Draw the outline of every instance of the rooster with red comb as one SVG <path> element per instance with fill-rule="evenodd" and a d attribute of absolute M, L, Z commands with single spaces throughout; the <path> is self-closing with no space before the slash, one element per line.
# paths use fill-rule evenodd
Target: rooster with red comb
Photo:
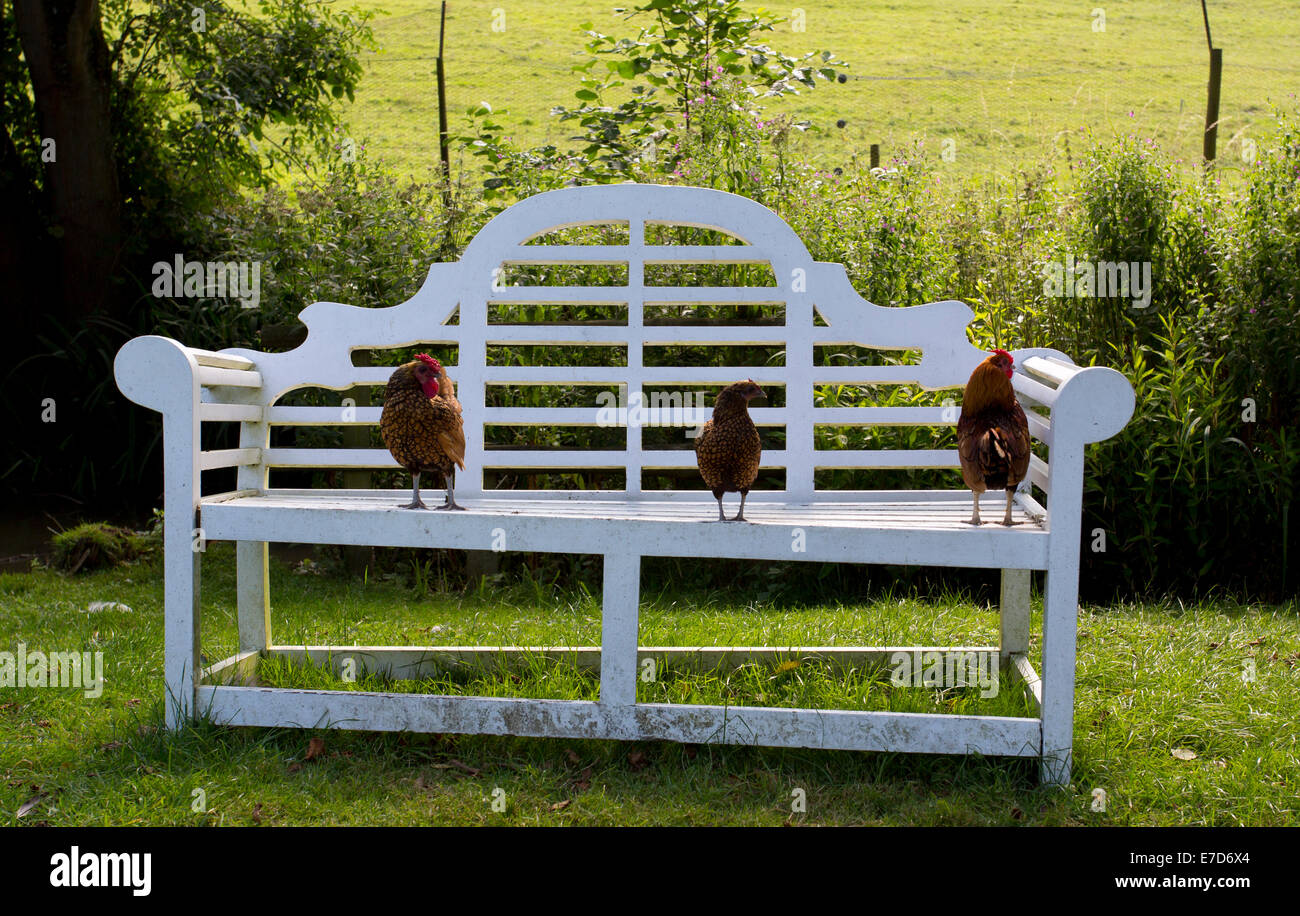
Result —
<path fill-rule="evenodd" d="M 454 386 L 440 362 L 427 354 L 418 354 L 414 360 L 397 367 L 387 384 L 380 426 L 385 445 L 398 463 L 412 474 L 413 494 L 412 502 L 401 507 L 411 509 L 427 509 L 420 496 L 419 483 L 422 473 L 438 471 L 446 482 L 446 503 L 438 509 L 462 510 L 454 499 L 455 468 L 465 469 L 464 458 L 466 445 L 460 403 L 456 398 Z"/>
<path fill-rule="evenodd" d="M 989 489 L 1005 489 L 1007 496 L 1003 525 L 1010 526 L 1013 495 L 1018 485 L 1026 476 L 1030 458 L 1030 438 L 1026 416 L 1016 397 L 1010 380 L 1014 372 L 1014 359 L 1006 350 L 996 349 L 975 368 L 966 386 L 957 431 L 959 459 L 964 482 L 974 492 L 974 508 L 970 524 L 980 526 L 979 502 L 981 494 Z"/>

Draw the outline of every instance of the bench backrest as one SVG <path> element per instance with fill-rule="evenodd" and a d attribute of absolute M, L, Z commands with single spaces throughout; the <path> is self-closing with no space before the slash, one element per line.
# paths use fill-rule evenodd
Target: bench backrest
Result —
<path fill-rule="evenodd" d="M 699 407 L 694 394 L 749 377 L 767 389 L 784 388 L 784 405 L 751 409 L 759 426 L 783 426 L 785 449 L 764 451 L 763 466 L 786 469 L 786 496 L 803 500 L 832 495 L 814 488 L 815 471 L 825 468 L 957 468 L 954 449 L 814 449 L 816 426 L 952 426 L 958 417 L 955 406 L 814 407 L 814 389 L 824 385 L 915 385 L 927 389 L 951 389 L 956 404 L 970 372 L 987 354 L 970 344 L 965 331 L 974 314 L 963 302 L 946 301 L 905 308 L 875 306 L 857 295 L 840 264 L 815 262 L 793 230 L 769 208 L 748 199 L 710 189 L 626 184 L 554 190 L 517 203 L 494 218 L 477 234 L 458 262 L 433 264 L 422 287 L 410 300 L 389 308 L 369 309 L 328 302 L 313 303 L 300 314 L 310 333 L 294 351 L 276 354 L 236 349 L 208 355 L 226 375 L 204 388 L 204 400 L 261 408 L 257 414 L 208 408 L 206 419 L 245 419 L 240 448 L 203 466 L 244 465 L 240 486 L 265 486 L 267 467 L 394 467 L 384 449 L 269 448 L 268 429 L 274 425 L 377 424 L 380 408 L 276 406 L 283 394 L 303 386 L 339 389 L 386 383 L 393 366 L 355 367 L 352 351 L 389 349 L 438 342 L 456 345 L 459 358 L 448 368 L 465 409 L 468 473 L 457 479 L 458 492 L 471 496 L 483 491 L 483 472 L 501 468 L 562 469 L 625 468 L 627 494 L 642 492 L 642 469 L 694 466 L 692 450 L 646 447 L 642 426 L 695 426 L 711 415 L 712 397 Z M 619 446 L 597 451 L 573 449 L 499 450 L 485 448 L 485 425 L 610 425 L 624 429 Z M 572 385 L 618 386 L 622 403 L 577 407 L 488 407 L 489 386 Z M 489 348 L 527 345 L 625 347 L 626 366 L 493 365 Z M 500 306 L 532 303 L 606 303 L 623 317 L 607 324 L 497 323 Z M 660 347 L 721 345 L 770 347 L 772 365 L 702 368 L 666 367 Z M 753 265 L 776 282 L 766 286 L 657 286 L 664 265 Z M 541 264 L 567 270 L 583 264 L 625 268 L 626 285 L 510 285 L 511 272 Z M 663 323 L 665 305 L 761 304 L 784 321 L 746 324 Z M 824 365 L 824 346 L 919 351 L 919 359 L 908 365 Z M 593 223 L 626 227 L 625 245 L 545 244 L 547 234 Z M 1015 383 L 1027 407 L 1052 403 L 1052 373 L 1030 381 L 1020 365 Z M 688 226 L 719 233 L 709 245 L 647 244 L 664 240 L 660 226 Z M 1036 354 L 1040 366 L 1070 364 L 1055 350 L 1017 351 L 1017 362 Z M 257 389 L 229 384 L 244 358 L 262 383 Z M 1040 439 L 1051 435 L 1047 416 L 1033 415 L 1033 431 Z M 1035 483 L 1047 490 L 1047 465 L 1035 458 Z M 642 397 L 655 388 L 659 399 Z"/>

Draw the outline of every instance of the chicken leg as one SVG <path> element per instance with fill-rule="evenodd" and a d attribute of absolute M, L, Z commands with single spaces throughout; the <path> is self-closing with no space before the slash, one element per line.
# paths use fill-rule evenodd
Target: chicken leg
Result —
<path fill-rule="evenodd" d="M 974 497 L 974 503 L 973 514 L 968 523 L 975 526 L 978 526 L 982 525 L 979 510 L 979 505 L 981 493 L 980 491 L 973 491 Z"/>
<path fill-rule="evenodd" d="M 1005 513 L 1002 523 L 1005 526 L 1012 526 L 1015 524 L 1012 520 L 1012 503 L 1015 490 L 1009 487 L 1006 491 L 1007 497 Z"/>
<path fill-rule="evenodd" d="M 748 492 L 744 490 L 741 494 L 741 501 L 737 516 L 730 518 L 726 517 L 723 508 L 723 492 L 715 492 L 715 497 L 718 502 L 718 511 L 719 515 L 717 521 L 722 522 L 747 521 L 743 515 L 744 504 Z"/>
<path fill-rule="evenodd" d="M 420 472 L 417 471 L 412 473 L 413 485 L 413 497 L 411 503 L 401 506 L 401 508 L 408 509 L 428 509 L 427 505 L 424 504 L 420 496 L 419 487 Z"/>
<path fill-rule="evenodd" d="M 465 511 L 464 507 L 457 504 L 454 499 L 454 484 L 455 470 L 454 467 L 447 476 L 447 498 L 445 504 L 436 508 L 439 510 L 450 510 Z"/>

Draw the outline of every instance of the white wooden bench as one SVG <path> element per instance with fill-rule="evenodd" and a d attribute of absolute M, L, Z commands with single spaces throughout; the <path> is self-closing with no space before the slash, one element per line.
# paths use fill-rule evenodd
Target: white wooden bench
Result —
<path fill-rule="evenodd" d="M 1039 757 L 1044 782 L 1068 783 L 1071 761 L 1084 446 L 1120 432 L 1134 409 L 1133 391 L 1123 375 L 1103 367 L 1079 368 L 1055 350 L 1016 350 L 1014 385 L 1049 460 L 1036 457 L 1015 501 L 1016 527 L 969 525 L 971 494 L 962 487 L 955 450 L 816 450 L 815 426 L 953 426 L 957 410 L 940 406 L 816 408 L 814 386 L 912 384 L 959 394 L 974 366 L 986 356 L 965 335 L 973 311 L 957 300 L 906 308 L 878 307 L 858 297 L 840 264 L 814 262 L 798 236 L 774 212 L 748 199 L 706 189 L 627 184 L 557 190 L 517 203 L 483 227 L 458 263 L 435 263 L 419 293 L 400 305 L 376 310 L 318 301 L 300 314 L 309 331 L 305 343 L 290 352 L 199 351 L 158 335 L 133 339 L 116 356 L 115 379 L 127 397 L 164 415 L 166 679 L 171 729 L 196 713 L 230 724 L 739 743 L 836 749 Z M 746 558 L 1001 569 L 1001 645 L 955 649 L 997 653 L 1028 696 L 1032 718 L 637 703 L 638 660 L 708 664 L 800 653 L 851 664 L 886 662 L 899 647 L 638 647 L 639 564 L 643 556 Z M 600 669 L 598 702 L 265 688 L 251 682 L 259 657 L 280 655 L 338 664 L 351 657 L 368 670 L 411 673 L 513 650 L 500 647 L 284 646 L 272 642 L 267 542 L 459 548 L 599 554 L 605 558 L 601 647 L 546 648 L 547 655 Z M 501 450 L 485 447 L 485 425 L 598 425 L 599 407 L 486 407 L 489 385 L 617 385 L 634 406 L 645 388 L 721 386 L 747 376 L 771 392 L 784 387 L 784 406 L 753 409 L 758 425 L 785 427 L 786 449 L 763 452 L 763 468 L 785 469 L 785 489 L 751 492 L 747 524 L 715 524 L 716 504 L 706 491 L 643 490 L 643 470 L 694 467 L 693 451 L 645 447 L 641 426 L 674 422 L 694 427 L 712 411 L 649 409 L 614 414 L 626 431 L 626 447 L 609 450 Z M 456 344 L 460 358 L 449 368 L 464 407 L 468 470 L 456 482 L 463 513 L 403 511 L 404 490 L 271 489 L 270 468 L 395 468 L 386 450 L 272 447 L 272 426 L 376 424 L 381 408 L 276 406 L 283 394 L 307 386 L 338 390 L 385 383 L 393 366 L 354 367 L 351 351 L 440 342 Z M 199 663 L 201 539 L 237 541 L 239 653 L 204 670 Z M 952 468 L 952 489 L 844 492 L 816 488 L 815 471 L 830 468 Z M 540 470 L 606 468 L 626 473 L 621 491 L 485 490 L 484 471 L 504 467 Z M 742 344 L 784 348 L 784 366 L 669 368 L 645 364 L 649 346 Z M 784 307 L 784 324 L 648 324 L 645 308 L 664 303 L 762 303 Z M 495 366 L 487 358 L 489 346 L 626 346 L 626 367 Z M 768 265 L 777 286 L 673 287 L 647 284 L 646 266 L 699 263 Z M 625 322 L 601 325 L 505 324 L 488 318 L 499 303 L 605 303 L 625 308 Z M 510 286 L 501 284 L 502 268 L 537 264 L 626 265 L 627 286 Z M 819 366 L 813 349 L 824 344 L 921 351 L 912 365 Z M 1042 680 L 1028 662 L 1031 570 L 1046 570 Z M 594 223 L 625 227 L 626 245 L 538 244 L 550 232 Z M 733 245 L 646 244 L 647 226 L 682 225 L 717 231 Z M 201 451 L 201 423 L 239 422 L 238 448 Z M 237 466 L 237 490 L 202 495 L 200 471 Z"/>

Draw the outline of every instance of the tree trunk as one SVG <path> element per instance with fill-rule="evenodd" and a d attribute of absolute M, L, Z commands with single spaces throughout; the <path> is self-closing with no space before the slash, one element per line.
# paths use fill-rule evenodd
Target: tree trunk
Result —
<path fill-rule="evenodd" d="M 53 140 L 53 161 L 43 161 L 46 196 L 51 216 L 61 299 L 50 311 L 74 320 L 94 312 L 111 311 L 112 293 L 110 282 L 122 245 L 122 213 L 111 126 L 111 67 L 109 51 L 103 35 L 98 0 L 14 0 L 14 10 L 18 34 L 30 73 L 44 149 Z"/>
<path fill-rule="evenodd" d="M 0 313 L 15 339 L 29 345 L 35 326 L 30 320 L 30 303 L 40 296 L 53 272 L 51 265 L 46 262 L 47 248 L 41 241 L 47 237 L 40 213 L 40 194 L 33 170 L 24 163 L 14 138 L 24 133 L 20 123 L 25 108 L 18 83 L 24 82 L 19 45 L 11 7 L 0 0 L 0 57 L 3 67 L 0 104 L 0 190 L 0 288 Z M 11 348 L 0 339 L 0 357 L 8 363 Z"/>

